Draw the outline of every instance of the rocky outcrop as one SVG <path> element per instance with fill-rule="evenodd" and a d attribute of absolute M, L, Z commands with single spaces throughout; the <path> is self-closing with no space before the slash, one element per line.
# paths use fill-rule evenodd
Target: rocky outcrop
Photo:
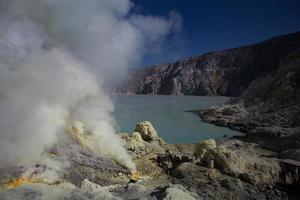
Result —
<path fill-rule="evenodd" d="M 155 141 L 162 140 L 162 139 L 158 137 L 158 135 L 156 131 L 152 125 L 151 122 L 147 121 L 143 121 L 143 122 L 137 124 L 134 131 L 140 133 L 141 138 L 146 141 Z"/>
<path fill-rule="evenodd" d="M 206 161 L 213 160 L 216 168 L 218 168 L 225 173 L 234 176 L 236 176 L 245 181 L 255 184 L 265 184 L 274 185 L 279 182 L 280 178 L 280 173 L 281 169 L 279 163 L 276 159 L 263 158 L 258 155 L 254 148 L 254 144 L 244 144 L 240 141 L 236 140 L 233 140 L 224 144 L 217 145 L 213 140 L 206 140 L 196 145 L 195 154 L 201 161 L 205 163 Z"/>
<path fill-rule="evenodd" d="M 135 128 L 132 134 L 122 133 L 120 136 L 125 142 L 126 140 L 125 147 L 128 150 L 133 151 L 138 154 L 141 154 L 146 153 L 141 151 L 148 151 L 151 149 L 161 150 L 160 144 L 161 145 L 165 144 L 164 140 L 158 136 L 157 132 L 151 123 L 152 122 L 146 121 L 142 121 L 144 122 L 137 123 Z"/>
<path fill-rule="evenodd" d="M 129 79 L 121 84 L 117 90 L 117 92 L 125 94 L 161 94 L 184 95 L 212 95 L 235 96 L 239 96 L 251 83 L 255 79 L 266 73 L 270 73 L 277 69 L 281 60 L 289 54 L 293 52 L 300 47 L 300 31 L 292 34 L 276 37 L 266 41 L 252 45 L 220 51 L 212 52 L 199 56 L 189 58 L 169 64 L 164 64 L 151 67 L 134 70 L 130 71 Z"/>
<path fill-rule="evenodd" d="M 284 191 L 280 190 L 275 187 L 271 188 L 269 186 L 263 185 L 257 186 L 244 181 L 238 178 L 222 174 L 219 170 L 207 168 L 199 165 L 195 165 L 186 162 L 181 164 L 176 170 L 176 174 L 182 175 L 175 181 L 177 181 L 194 191 L 202 198 L 200 199 L 211 200 L 228 199 L 232 200 L 249 199 L 264 199 L 262 200 L 271 199 L 275 199 L 279 200 L 286 199 L 297 199 L 292 196 L 288 196 Z"/>
<path fill-rule="evenodd" d="M 293 149 L 300 149 L 300 122 L 299 118 L 300 114 L 300 49 L 281 60 L 281 61 L 278 69 L 271 74 L 265 74 L 259 77 L 252 82 L 247 90 L 237 99 L 233 100 L 227 104 L 196 112 L 204 121 L 216 124 L 222 126 L 227 126 L 233 129 L 241 131 L 246 133 L 244 140 L 258 143 L 264 147 L 270 149 L 280 152 Z"/>

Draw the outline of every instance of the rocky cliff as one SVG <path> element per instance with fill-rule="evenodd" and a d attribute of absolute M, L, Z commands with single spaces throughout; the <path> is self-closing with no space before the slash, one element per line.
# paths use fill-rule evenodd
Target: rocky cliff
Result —
<path fill-rule="evenodd" d="M 161 94 L 184 95 L 214 95 L 239 96 L 250 85 L 253 80 L 266 73 L 272 73 L 278 69 L 280 61 L 289 54 L 293 52 L 300 47 L 300 32 L 276 37 L 266 41 L 252 45 L 231 49 L 220 51 L 211 52 L 200 56 L 193 57 L 175 62 L 170 64 L 164 64 L 151 67 L 134 70 L 130 73 L 129 79 L 121 84 L 117 91 L 124 94 Z"/>
<path fill-rule="evenodd" d="M 204 121 L 217 124 L 217 125 L 226 126 L 247 133 L 243 140 L 259 143 L 264 147 L 270 149 L 283 153 L 285 157 L 300 160 L 300 72 L 300 48 L 293 53 L 281 60 L 280 64 L 278 69 L 271 72 L 263 74 L 254 80 L 239 98 L 233 100 L 227 104 L 211 108 L 210 109 L 197 112 Z"/>

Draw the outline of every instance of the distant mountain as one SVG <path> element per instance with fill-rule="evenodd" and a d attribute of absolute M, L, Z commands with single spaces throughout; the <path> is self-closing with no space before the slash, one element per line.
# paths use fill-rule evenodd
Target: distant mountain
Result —
<path fill-rule="evenodd" d="M 252 81 L 264 74 L 273 73 L 278 69 L 281 60 L 300 47 L 300 32 L 294 33 L 273 38 L 263 42 L 251 45 L 220 51 L 211 52 L 200 56 L 193 57 L 175 62 L 170 64 L 163 64 L 134 70 L 130 73 L 129 78 L 118 87 L 117 92 L 125 94 L 148 94 L 183 95 L 212 95 L 235 96 L 240 96 L 245 89 L 250 85 Z"/>

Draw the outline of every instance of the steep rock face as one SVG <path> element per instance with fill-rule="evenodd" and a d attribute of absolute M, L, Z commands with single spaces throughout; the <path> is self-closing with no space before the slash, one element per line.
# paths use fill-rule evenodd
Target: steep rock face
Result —
<path fill-rule="evenodd" d="M 205 54 L 201 56 L 193 57 L 170 64 L 159 65 L 132 71 L 128 80 L 122 83 L 117 90 L 119 93 L 132 94 L 161 94 L 184 95 L 214 95 L 237 96 L 241 95 L 242 91 L 246 89 L 252 81 L 264 73 L 273 71 L 277 69 L 282 58 L 286 57 L 289 53 L 293 52 L 300 47 L 300 32 L 277 37 L 263 42 L 248 46 L 220 51 L 212 52 Z"/>
<path fill-rule="evenodd" d="M 214 123 L 218 125 L 231 127 L 231 128 L 245 132 L 248 141 L 256 142 L 263 145 L 265 147 L 273 150 L 280 151 L 291 149 L 300 149 L 300 121 L 299 119 L 300 113 L 300 48 L 293 53 L 281 60 L 279 68 L 271 73 L 261 75 L 251 83 L 248 89 L 244 92 L 242 96 L 228 104 L 211 108 L 207 110 L 198 112 L 204 121 Z"/>

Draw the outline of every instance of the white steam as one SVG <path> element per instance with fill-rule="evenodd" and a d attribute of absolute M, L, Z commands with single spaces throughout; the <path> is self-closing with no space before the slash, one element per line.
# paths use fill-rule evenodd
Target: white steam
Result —
<path fill-rule="evenodd" d="M 0 166 L 27 164 L 39 158 L 44 148 L 51 145 L 57 141 L 57 134 L 63 133 L 66 123 L 71 120 L 79 120 L 84 124 L 84 128 L 93 132 L 92 146 L 101 154 L 109 157 L 134 170 L 134 165 L 124 149 L 113 128 L 114 121 L 111 115 L 113 107 L 109 97 L 103 89 L 109 85 L 113 85 L 126 71 L 131 66 L 139 62 L 142 56 L 147 53 L 145 45 L 149 48 L 157 48 L 167 35 L 180 29 L 181 18 L 173 15 L 167 19 L 161 17 L 130 15 L 129 12 L 133 4 L 127 0 L 9 0 L 0 0 L 0 159 Z"/>

